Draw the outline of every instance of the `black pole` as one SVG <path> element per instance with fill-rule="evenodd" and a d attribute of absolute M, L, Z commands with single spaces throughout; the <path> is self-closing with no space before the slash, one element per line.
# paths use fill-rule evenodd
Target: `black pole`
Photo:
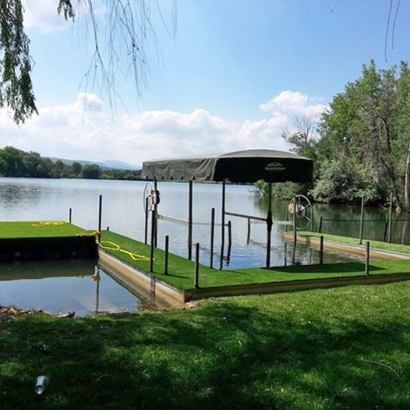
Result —
<path fill-rule="evenodd" d="M 197 289 L 199 288 L 199 243 L 196 243 L 195 246 L 195 261 L 194 280 L 194 288 Z"/>
<path fill-rule="evenodd" d="M 266 219 L 267 227 L 267 239 L 266 260 L 266 267 L 268 268 L 270 267 L 271 255 L 271 234 L 273 222 L 272 221 L 272 206 L 271 202 L 272 194 L 272 185 L 273 184 L 269 183 L 268 196 L 268 214 Z"/>
<path fill-rule="evenodd" d="M 155 227 L 156 213 L 155 208 L 151 213 L 151 220 L 152 218 L 151 225 L 151 240 L 150 259 L 150 273 L 152 273 L 154 269 L 153 266 L 154 262 L 154 258 L 155 238 Z"/>
<path fill-rule="evenodd" d="M 247 227 L 247 244 L 251 243 L 250 242 L 251 228 L 251 222 L 250 218 L 248 218 Z"/>
<path fill-rule="evenodd" d="M 213 259 L 214 247 L 214 243 L 215 223 L 215 208 L 212 208 L 211 211 L 211 225 L 210 244 L 210 268 L 213 269 Z"/>
<path fill-rule="evenodd" d="M 69 208 L 69 223 L 73 222 L 72 221 L 72 208 Z"/>
<path fill-rule="evenodd" d="M 320 265 L 323 265 L 323 260 L 324 244 L 324 237 L 322 236 L 320 236 L 320 256 L 319 254 L 320 258 Z"/>
<path fill-rule="evenodd" d="M 297 237 L 296 224 L 297 206 L 296 197 L 294 197 L 293 200 L 293 234 L 294 238 L 293 243 L 293 251 L 292 264 L 294 265 L 295 263 L 296 251 Z"/>
<path fill-rule="evenodd" d="M 157 196 L 158 194 L 157 184 L 157 180 L 158 179 L 154 178 L 154 193 L 152 193 L 154 196 L 154 207 L 153 207 L 155 212 L 153 215 L 156 217 L 152 218 L 152 224 L 154 228 L 153 232 L 154 242 L 154 246 L 157 247 L 158 227 L 157 217 L 158 213 L 158 200 Z"/>
<path fill-rule="evenodd" d="M 188 259 L 192 261 L 192 243 L 193 223 L 193 209 L 192 211 L 193 203 L 193 181 L 189 179 L 189 194 L 188 215 Z"/>
<path fill-rule="evenodd" d="M 168 275 L 168 266 L 169 248 L 169 237 L 167 234 L 165 237 L 165 252 L 164 269 L 164 274 L 167 275 Z"/>
<path fill-rule="evenodd" d="M 231 221 L 228 221 L 228 242 L 227 257 L 227 261 L 231 260 L 230 259 L 232 243 L 232 232 Z"/>
<path fill-rule="evenodd" d="M 370 251 L 370 243 L 368 240 L 366 243 L 366 254 L 365 267 L 365 271 L 366 275 L 369 275 L 369 269 Z"/>
<path fill-rule="evenodd" d="M 322 222 L 323 218 L 324 217 L 320 216 L 319 226 L 318 233 L 321 233 L 322 227 Z"/>
<path fill-rule="evenodd" d="M 225 232 L 225 203 L 226 197 L 225 199 L 226 191 L 225 180 L 223 180 L 222 183 L 222 200 L 221 221 L 221 242 L 220 263 L 220 269 L 222 269 L 223 265 L 224 252 Z"/>

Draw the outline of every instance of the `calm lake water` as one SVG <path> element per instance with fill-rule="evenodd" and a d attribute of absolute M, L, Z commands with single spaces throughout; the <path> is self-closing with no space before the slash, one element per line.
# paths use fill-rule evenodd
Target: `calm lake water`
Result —
<path fill-rule="evenodd" d="M 63 179 L 59 180 L 0 178 L 0 221 L 43 220 L 68 220 L 71 208 L 72 222 L 85 229 L 97 230 L 99 221 L 99 198 L 102 194 L 102 227 L 141 241 L 145 238 L 144 190 L 147 183 L 139 181 L 119 181 Z M 0 305 L 14 304 L 26 308 L 40 308 L 55 313 L 73 309 L 77 316 L 104 311 L 134 311 L 144 306 L 140 299 L 118 284 L 91 261 L 43 261 L 0 266 Z M 252 220 L 249 237 L 247 219 L 227 215 L 226 221 L 230 220 L 232 228 L 232 244 L 229 260 L 224 260 L 222 269 L 264 266 L 266 259 L 266 223 Z M 210 233 L 211 209 L 215 207 L 216 225 L 221 223 L 221 184 L 194 184 L 193 213 L 193 243 L 200 242 L 200 262 L 209 265 L 210 255 Z M 313 229 L 317 231 L 320 215 L 323 219 L 322 232 L 343 234 L 359 237 L 360 224 L 356 222 L 360 217 L 360 208 L 346 208 L 314 205 L 313 210 L 314 222 Z M 268 206 L 267 200 L 256 196 L 251 185 L 226 185 L 226 211 L 266 218 Z M 161 199 L 158 209 L 159 214 L 183 220 L 188 220 L 188 183 L 159 182 L 158 187 Z M 315 251 L 298 246 L 293 255 L 293 245 L 284 245 L 281 235 L 285 227 L 273 224 L 271 245 L 271 266 L 281 266 L 291 263 L 293 256 L 298 264 L 316 263 L 319 257 Z M 164 248 L 165 236 L 169 236 L 169 250 L 186 258 L 188 254 L 188 232 L 185 224 L 160 220 L 158 227 L 158 247 Z M 364 231 L 364 237 L 371 239 L 381 239 L 385 231 L 387 212 L 374 209 L 366 209 Z M 407 242 L 408 238 L 405 224 L 395 215 L 396 222 L 393 226 L 392 234 L 394 242 Z M 280 222 L 287 219 L 287 201 L 273 201 L 273 219 Z M 215 229 L 214 254 L 214 267 L 219 267 L 221 229 L 218 225 Z M 347 260 L 344 255 L 326 254 L 324 263 L 338 260 Z"/>

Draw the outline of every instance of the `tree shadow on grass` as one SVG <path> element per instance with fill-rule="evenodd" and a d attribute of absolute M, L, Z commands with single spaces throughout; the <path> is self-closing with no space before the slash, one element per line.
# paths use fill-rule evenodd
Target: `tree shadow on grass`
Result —
<path fill-rule="evenodd" d="M 322 291 L 327 300 L 317 297 L 317 292 L 305 292 L 303 297 L 296 300 L 289 294 L 259 298 L 257 303 L 250 303 L 248 298 L 209 301 L 200 309 L 111 316 L 92 319 L 52 320 L 43 316 L 29 316 L 0 324 L 0 392 L 3 409 L 236 409 L 409 409 L 410 401 L 407 395 L 410 385 L 410 360 L 406 354 L 410 339 L 408 314 L 403 321 L 397 314 L 397 308 L 391 313 L 380 310 L 374 315 L 371 308 L 378 308 L 377 291 L 372 289 L 352 294 L 347 291 Z M 34 380 L 40 373 L 50 376 L 50 384 L 44 396 L 36 397 L 34 393 Z M 343 307 L 349 294 L 353 306 L 344 313 Z M 366 303 L 361 313 L 361 296 L 366 296 Z M 323 304 L 316 312 L 310 307 L 315 303 Z"/>

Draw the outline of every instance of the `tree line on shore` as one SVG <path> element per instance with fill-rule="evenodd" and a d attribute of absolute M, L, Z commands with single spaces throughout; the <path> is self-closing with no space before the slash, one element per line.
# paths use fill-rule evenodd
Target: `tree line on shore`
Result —
<path fill-rule="evenodd" d="M 43 157 L 38 153 L 33 151 L 27 152 L 10 146 L 0 149 L 0 176 L 7 177 L 51 178 L 73 178 L 96 179 L 140 180 L 141 170 L 102 169 L 98 164 L 87 164 L 83 165 L 75 160 L 72 164 L 67 164 L 58 158 L 55 162 L 49 158 Z"/>

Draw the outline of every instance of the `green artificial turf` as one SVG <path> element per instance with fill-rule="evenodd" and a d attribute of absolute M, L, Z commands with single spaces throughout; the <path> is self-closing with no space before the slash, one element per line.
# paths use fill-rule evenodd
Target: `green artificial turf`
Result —
<path fill-rule="evenodd" d="M 62 221 L 20 221 L 14 222 L 0 222 L 0 239 L 17 238 L 26 238 L 49 237 L 54 237 L 75 236 L 82 233 L 89 233 L 81 228 L 68 222 Z"/>
<path fill-rule="evenodd" d="M 357 276 L 365 274 L 365 264 L 363 260 L 363 263 L 355 262 L 319 265 L 278 267 L 279 268 L 252 268 L 228 270 L 220 270 L 201 265 L 199 271 L 199 284 L 201 288 L 247 284 L 252 284 L 337 277 L 348 276 Z M 115 233 L 104 231 L 101 236 L 101 244 L 109 253 L 146 272 L 150 271 L 150 246 Z M 157 248 L 154 255 L 153 276 L 181 289 L 192 289 L 194 285 L 194 276 L 195 266 L 194 262 L 173 254 L 169 254 L 168 276 L 164 274 L 165 251 Z M 369 267 L 370 274 L 409 273 L 410 261 L 400 260 L 391 260 L 389 261 L 372 261 Z"/>

